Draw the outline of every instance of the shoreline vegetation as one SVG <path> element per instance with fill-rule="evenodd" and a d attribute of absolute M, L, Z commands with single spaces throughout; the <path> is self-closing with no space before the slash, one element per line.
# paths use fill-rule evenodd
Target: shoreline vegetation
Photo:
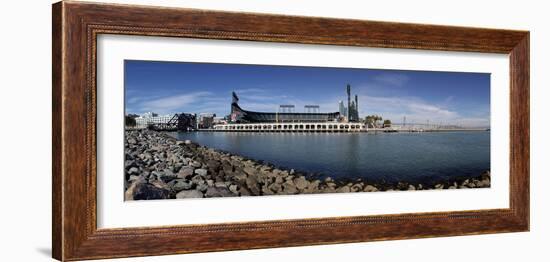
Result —
<path fill-rule="evenodd" d="M 330 178 L 318 179 L 312 175 L 292 169 L 279 168 L 267 163 L 250 159 L 218 150 L 201 146 L 189 140 L 179 141 L 164 133 L 148 130 L 125 130 L 125 200 L 175 199 L 221 197 L 331 193 L 395 191 L 445 189 L 482 188 L 491 187 L 490 171 L 486 171 L 478 176 L 448 181 L 441 181 L 429 184 L 414 184 L 405 182 L 389 183 L 381 183 L 374 181 L 366 181 L 361 179 L 351 180 L 343 180 Z"/>

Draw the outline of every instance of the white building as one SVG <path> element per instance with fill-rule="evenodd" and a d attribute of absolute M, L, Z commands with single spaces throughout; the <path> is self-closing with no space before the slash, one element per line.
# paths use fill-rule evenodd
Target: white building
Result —
<path fill-rule="evenodd" d="M 159 116 L 158 114 L 151 112 L 147 112 L 136 118 L 135 117 L 136 123 L 136 127 L 139 128 L 146 128 L 148 125 L 153 124 L 157 124 L 168 123 L 174 116 L 174 114 L 170 114 Z"/>

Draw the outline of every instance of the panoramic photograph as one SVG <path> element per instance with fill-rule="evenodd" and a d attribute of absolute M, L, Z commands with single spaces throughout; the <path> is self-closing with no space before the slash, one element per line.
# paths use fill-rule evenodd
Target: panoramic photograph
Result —
<path fill-rule="evenodd" d="M 137 200 L 202 198 L 335 193 L 383 193 L 392 191 L 447 190 L 478 190 L 491 187 L 490 165 L 490 73 L 481 73 L 291 66 L 126 60 L 124 64 L 125 126 L 124 153 L 124 197 L 126 201 Z"/>

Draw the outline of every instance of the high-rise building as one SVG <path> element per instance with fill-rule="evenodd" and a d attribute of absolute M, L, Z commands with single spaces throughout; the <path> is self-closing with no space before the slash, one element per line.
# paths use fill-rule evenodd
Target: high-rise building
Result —
<path fill-rule="evenodd" d="M 351 109 L 351 105 L 350 98 L 351 88 L 349 84 L 347 84 L 347 112 L 348 112 L 346 116 L 347 116 L 349 122 L 350 121 L 351 121 L 352 116 L 351 111 L 352 107 Z"/>
<path fill-rule="evenodd" d="M 347 88 L 347 94 L 348 104 L 347 113 L 346 117 L 349 122 L 357 122 L 359 121 L 358 104 L 358 96 L 356 95 L 355 94 L 354 101 L 351 101 L 351 87 L 348 83 Z"/>
<path fill-rule="evenodd" d="M 339 112 L 342 117 L 347 117 L 347 109 L 342 100 L 340 100 L 339 103 Z"/>

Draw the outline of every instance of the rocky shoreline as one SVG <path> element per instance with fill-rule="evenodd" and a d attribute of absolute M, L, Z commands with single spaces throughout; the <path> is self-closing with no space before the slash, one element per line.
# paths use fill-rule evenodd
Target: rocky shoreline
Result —
<path fill-rule="evenodd" d="M 273 195 L 308 194 L 315 193 L 335 193 L 418 190 L 443 189 L 480 188 L 490 187 L 491 180 L 489 170 L 479 176 L 451 181 L 443 181 L 432 184 L 410 184 L 405 182 L 391 183 L 379 183 L 372 181 L 364 181 L 360 179 L 349 181 L 335 180 L 329 177 L 325 179 L 316 179 L 309 175 L 293 170 L 282 169 L 275 166 L 217 150 L 201 146 L 188 140 L 184 141 L 179 141 L 163 133 L 149 130 L 126 130 L 125 135 L 125 200 L 171 199 Z"/>

